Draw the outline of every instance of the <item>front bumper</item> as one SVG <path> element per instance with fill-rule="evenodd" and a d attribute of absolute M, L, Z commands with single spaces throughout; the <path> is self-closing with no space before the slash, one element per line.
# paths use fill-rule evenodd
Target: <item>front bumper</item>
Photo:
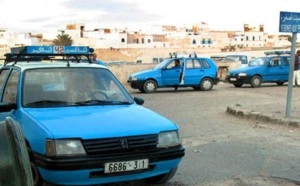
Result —
<path fill-rule="evenodd" d="M 109 157 L 97 156 L 75 157 L 50 158 L 37 154 L 34 155 L 36 163 L 38 166 L 43 179 L 51 183 L 63 185 L 79 185 L 100 184 L 134 180 L 150 177 L 166 173 L 177 166 L 184 155 L 185 149 L 181 146 L 171 148 L 153 151 L 154 152 L 125 155 L 120 154 Z M 114 162 L 135 160 L 140 159 L 149 159 L 149 168 L 144 170 L 104 174 L 104 164 L 108 162 Z"/>
<path fill-rule="evenodd" d="M 239 85 L 244 84 L 250 84 L 251 82 L 251 77 L 247 76 L 226 76 L 226 80 L 228 83 L 235 84 L 241 84 Z"/>
<path fill-rule="evenodd" d="M 131 88 L 136 89 L 143 89 L 143 86 L 145 82 L 145 80 L 139 80 L 131 81 L 133 80 L 128 80 L 127 82 L 130 86 Z"/>

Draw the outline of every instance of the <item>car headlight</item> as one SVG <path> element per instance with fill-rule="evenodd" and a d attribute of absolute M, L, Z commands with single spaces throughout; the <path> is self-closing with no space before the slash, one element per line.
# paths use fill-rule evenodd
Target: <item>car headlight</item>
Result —
<path fill-rule="evenodd" d="M 131 77 L 132 82 L 133 81 L 135 81 L 139 78 L 135 77 Z"/>
<path fill-rule="evenodd" d="M 177 131 L 170 131 L 166 132 L 161 132 L 158 137 L 158 143 L 157 147 L 159 148 L 163 148 L 167 147 L 176 146 L 181 144 L 179 135 Z"/>
<path fill-rule="evenodd" d="M 239 76 L 247 76 L 247 73 L 239 73 Z"/>
<path fill-rule="evenodd" d="M 75 155 L 86 155 L 86 153 L 80 140 L 74 139 L 69 139 L 65 140 L 47 140 L 46 143 L 46 156 L 58 156 Z"/>

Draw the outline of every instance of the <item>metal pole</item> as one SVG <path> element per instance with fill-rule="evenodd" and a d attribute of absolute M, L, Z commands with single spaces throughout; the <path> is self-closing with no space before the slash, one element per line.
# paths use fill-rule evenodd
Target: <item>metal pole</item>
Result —
<path fill-rule="evenodd" d="M 287 96 L 286 109 L 286 113 L 285 117 L 290 117 L 291 113 L 291 109 L 292 105 L 291 106 L 292 96 L 293 79 L 294 73 L 294 65 L 295 57 L 296 47 L 297 33 L 292 33 L 292 43 L 291 52 L 290 65 L 289 74 L 288 89 Z"/>

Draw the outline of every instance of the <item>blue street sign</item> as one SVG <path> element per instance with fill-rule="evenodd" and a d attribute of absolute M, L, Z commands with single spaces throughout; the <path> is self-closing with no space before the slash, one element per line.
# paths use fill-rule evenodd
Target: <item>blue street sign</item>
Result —
<path fill-rule="evenodd" d="M 299 33 L 300 31 L 300 13 L 294 12 L 280 12 L 280 17 L 279 32 Z"/>

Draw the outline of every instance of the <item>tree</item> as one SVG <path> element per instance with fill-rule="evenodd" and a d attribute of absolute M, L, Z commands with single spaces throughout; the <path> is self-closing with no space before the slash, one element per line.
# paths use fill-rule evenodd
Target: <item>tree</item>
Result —
<path fill-rule="evenodd" d="M 60 46 L 70 46 L 72 45 L 72 41 L 71 37 L 67 34 L 60 34 L 62 35 L 57 35 L 57 37 L 54 41 L 53 39 L 53 45 Z"/>

